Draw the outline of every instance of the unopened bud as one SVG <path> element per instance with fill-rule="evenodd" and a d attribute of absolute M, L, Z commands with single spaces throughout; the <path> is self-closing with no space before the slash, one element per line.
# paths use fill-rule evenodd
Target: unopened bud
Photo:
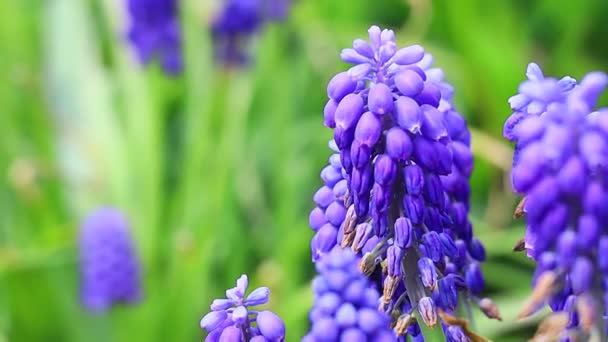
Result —
<path fill-rule="evenodd" d="M 489 298 L 483 298 L 478 303 L 479 307 L 486 316 L 491 319 L 495 319 L 501 321 L 502 321 L 502 317 L 500 313 L 497 305 Z"/>

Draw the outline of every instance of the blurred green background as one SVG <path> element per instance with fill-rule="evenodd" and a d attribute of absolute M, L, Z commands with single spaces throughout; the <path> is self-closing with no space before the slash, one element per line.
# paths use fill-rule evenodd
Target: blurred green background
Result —
<path fill-rule="evenodd" d="M 339 0 L 300 0 L 294 4 L 288 22 L 268 26 L 254 41 L 255 63 L 244 71 L 213 66 L 206 26 L 218 4 L 212 0 L 181 0 L 186 71 L 181 77 L 167 78 L 156 65 L 141 69 L 124 40 L 124 0 L 25 0 L 0 2 L 0 316 L 0 341 L 193 341 L 204 336 L 197 324 L 213 298 L 220 297 L 241 273 L 249 273 L 254 286 L 263 284 L 272 288 L 270 307 L 286 320 L 289 341 L 296 341 L 307 331 L 307 312 L 313 298 L 308 285 L 314 273 L 310 260 L 308 214 L 313 205 L 311 197 L 321 183 L 318 174 L 330 154 L 326 144 L 332 133 L 321 125 L 328 78 L 348 67 L 339 61 L 339 51 L 364 35 L 371 23 L 395 29 L 400 45 L 421 43 L 431 52 L 456 88 L 455 102 L 471 125 L 476 162 L 472 218 L 490 256 L 484 267 L 488 294 L 499 303 L 505 320 L 502 324 L 477 315 L 476 330 L 495 341 L 524 341 L 532 335 L 537 321 L 515 322 L 515 314 L 528 289 L 533 268 L 524 255 L 510 252 L 524 228 L 510 219 L 516 201 L 509 186 L 510 146 L 501 138 L 502 122 L 510 112 L 505 100 L 515 92 L 529 61 L 540 62 L 548 75 L 580 77 L 586 70 L 608 70 L 607 18 L 608 2 L 600 0 L 577 1 L 557 0 L 387 0 L 365 1 Z M 101 205 L 113 205 L 129 216 L 145 269 L 145 300 L 136 307 L 117 307 L 106 315 L 91 315 L 79 307 L 76 239 L 79 222 L 88 211 Z"/>

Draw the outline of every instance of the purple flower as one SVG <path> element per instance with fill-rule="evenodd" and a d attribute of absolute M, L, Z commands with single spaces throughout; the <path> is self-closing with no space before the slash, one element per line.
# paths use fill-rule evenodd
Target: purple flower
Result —
<path fill-rule="evenodd" d="M 390 320 L 388 315 L 377 310 L 379 303 L 380 296 L 373 283 L 358 271 L 359 258 L 350 250 L 337 247 L 322 257 L 316 265 L 318 276 L 313 280 L 314 303 L 310 312 L 311 330 L 303 340 L 318 341 L 376 341 L 381 336 L 393 336 L 389 326 Z M 389 341 L 395 341 L 394 337 Z"/>
<path fill-rule="evenodd" d="M 211 30 L 216 58 L 220 63 L 228 65 L 243 65 L 248 63 L 250 59 L 247 51 L 255 34 L 262 28 L 267 21 L 282 21 L 287 17 L 290 5 L 290 0 L 224 0 L 223 6 L 217 14 L 211 24 Z"/>
<path fill-rule="evenodd" d="M 86 309 L 93 311 L 104 311 L 110 308 L 113 304 L 122 302 L 127 303 L 136 303 L 141 297 L 141 290 L 140 267 L 136 254 L 135 247 L 131 238 L 126 219 L 119 211 L 111 208 L 100 208 L 88 215 L 84 220 L 81 227 L 79 243 L 80 255 L 80 274 L 81 284 L 80 293 L 82 303 Z"/>
<path fill-rule="evenodd" d="M 269 289 L 265 287 L 256 288 L 249 295 L 245 296 L 248 286 L 248 278 L 245 274 L 236 280 L 236 287 L 226 290 L 226 299 L 214 299 L 210 307 L 212 311 L 205 315 L 200 322 L 201 329 L 206 329 L 209 333 L 205 341 L 215 342 L 220 341 L 269 341 L 281 342 L 285 340 L 285 326 L 282 320 L 273 312 L 252 310 L 249 308 L 267 303 L 269 298 Z"/>
<path fill-rule="evenodd" d="M 322 169 L 321 176 L 326 185 L 313 196 L 317 206 L 310 215 L 311 227 L 317 231 L 312 243 L 313 260 L 318 260 L 338 245 L 351 248 L 361 258 L 361 271 L 370 277 L 382 292 L 381 311 L 402 316 L 398 336 L 407 335 L 410 325 L 406 318 L 415 311 L 425 314 L 427 324 L 433 325 L 441 320 L 435 316 L 435 307 L 452 313 L 458 305 L 458 298 L 463 297 L 477 302 L 476 294 L 483 289 L 483 280 L 478 263 L 486 257 L 483 247 L 473 236 L 468 214 L 470 192 L 469 181 L 473 166 L 469 132 L 464 119 L 452 105 L 453 87 L 444 80 L 443 70 L 431 67 L 432 58 L 419 44 L 399 49 L 392 31 L 372 26 L 369 30 L 369 42 L 362 39 L 354 40 L 352 48 L 342 50 L 341 60 L 354 65 L 347 71 L 339 73 L 330 80 L 327 87 L 328 101 L 324 111 L 324 124 L 333 130 L 335 157 L 330 158 L 330 164 L 335 170 Z M 343 220 L 330 222 L 328 212 L 331 204 L 337 202 L 346 211 Z M 322 328 L 329 330 L 332 325 L 323 321 Z M 346 185 L 334 192 L 335 184 Z M 467 277 L 468 269 L 476 270 Z M 379 275 L 379 263 L 384 269 Z M 328 175 L 341 175 L 334 179 Z"/>
<path fill-rule="evenodd" d="M 608 238 L 608 233 L 603 229 L 608 221 L 608 190 L 606 186 L 608 179 L 608 125 L 608 111 L 603 109 L 595 110 L 597 99 L 608 83 L 608 76 L 599 72 L 587 74 L 575 88 L 572 79 L 552 80 L 543 83 L 543 87 L 553 87 L 552 93 L 544 93 L 530 82 L 540 82 L 542 74 L 523 83 L 520 89 L 536 101 L 544 100 L 550 102 L 538 116 L 523 118 L 516 127 L 517 139 L 525 138 L 525 144 L 518 143 L 519 157 L 514 162 L 512 173 L 512 182 L 514 190 L 526 197 L 524 208 L 527 225 L 525 242 L 530 256 L 536 260 L 535 286 L 546 286 L 537 280 L 544 274 L 552 274 L 556 279 L 552 285 L 555 290 L 544 300 L 556 311 L 566 310 L 571 314 L 575 313 L 575 305 L 565 305 L 567 298 L 596 295 L 592 288 L 604 289 L 605 279 L 605 271 L 602 267 L 604 252 L 601 242 Z M 475 281 L 475 273 L 467 275 L 467 282 Z M 605 301 L 601 296 L 595 301 Z"/>
<path fill-rule="evenodd" d="M 503 131 L 503 136 L 509 140 L 517 142 L 521 134 L 518 127 L 520 122 L 525 118 L 536 115 L 540 115 L 545 112 L 551 103 L 563 103 L 567 97 L 568 93 L 576 87 L 577 81 L 569 76 L 565 76 L 559 80 L 549 77 L 545 77 L 540 67 L 534 63 L 530 63 L 527 68 L 526 76 L 528 80 L 521 83 L 518 94 L 511 97 L 508 101 L 513 112 L 510 117 L 506 120 Z"/>
<path fill-rule="evenodd" d="M 139 61 L 143 64 L 149 64 L 153 59 L 158 58 L 165 72 L 172 75 L 180 73 L 182 69 L 181 38 L 180 25 L 178 19 L 178 0 L 127 0 L 127 6 L 129 17 L 129 26 L 127 36 L 129 41 L 133 46 Z"/>

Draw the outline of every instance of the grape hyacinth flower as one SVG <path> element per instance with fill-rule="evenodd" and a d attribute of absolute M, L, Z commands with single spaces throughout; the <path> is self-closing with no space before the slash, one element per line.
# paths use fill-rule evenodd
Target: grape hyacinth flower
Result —
<path fill-rule="evenodd" d="M 223 341 L 238 342 L 246 342 L 250 341 L 257 342 L 280 342 L 285 340 L 285 327 L 283 321 L 274 313 L 266 310 L 262 311 L 251 310 L 252 307 L 268 303 L 270 291 L 267 287 L 261 287 L 254 290 L 245 298 L 248 286 L 248 278 L 245 274 L 236 280 L 236 287 L 226 290 L 226 299 L 214 299 L 210 307 L 212 311 L 204 316 L 199 325 L 209 333 L 205 340 L 209 342 Z"/>
<path fill-rule="evenodd" d="M 158 58 L 164 71 L 168 74 L 173 75 L 179 74 L 182 69 L 181 38 L 180 26 L 178 16 L 178 0 L 127 0 L 127 8 L 129 16 L 129 26 L 127 34 L 128 39 L 135 49 L 136 55 L 141 64 L 145 65 L 151 62 L 153 59 Z"/>
<path fill-rule="evenodd" d="M 596 110 L 598 97 L 608 84 L 608 77 L 602 72 L 594 72 L 586 75 L 579 84 L 562 99 L 551 103 L 542 114 L 523 118 L 513 131 L 520 149 L 518 162 L 513 164 L 512 183 L 514 191 L 526 197 L 522 208 L 526 219 L 526 246 L 530 255 L 537 263 L 533 284 L 536 289 L 520 315 L 524 317 L 533 313 L 544 303 L 548 303 L 554 311 L 567 313 L 569 317 L 563 336 L 584 339 L 593 324 L 600 326 L 597 330 L 605 339 L 604 320 L 608 280 L 608 232 L 604 228 L 608 222 L 608 108 Z M 543 85 L 539 84 L 529 88 L 529 92 L 543 92 Z"/>
<path fill-rule="evenodd" d="M 263 26 L 266 22 L 273 21 L 280 21 L 286 18 L 289 8 L 289 0 L 225 0 L 223 6 L 211 25 L 211 30 L 216 58 L 220 62 L 227 65 L 244 65 L 248 63 L 250 58 L 247 51 L 253 37 Z"/>
<path fill-rule="evenodd" d="M 323 255 L 322 259 L 316 264 L 318 274 L 313 281 L 314 303 L 309 315 L 311 322 L 311 331 L 301 340 L 305 342 L 328 341 L 351 341 L 355 342 L 364 341 L 398 341 L 389 326 L 390 318 L 386 313 L 377 310 L 380 296 L 374 284 L 358 270 L 359 259 L 350 249 L 342 249 L 337 246 L 331 251 Z"/>
<path fill-rule="evenodd" d="M 383 289 L 381 309 L 395 317 L 415 315 L 431 328 L 440 322 L 446 331 L 457 332 L 440 319 L 439 313 L 451 314 L 457 308 L 460 296 L 477 303 L 489 317 L 500 318 L 491 301 L 477 297 L 483 289 L 484 283 L 479 264 L 485 257 L 483 246 L 473 235 L 468 217 L 469 201 L 469 177 L 473 167 L 469 133 L 464 119 L 455 111 L 452 103 L 453 89 L 444 79 L 442 70 L 431 66 L 433 58 L 418 45 L 397 49 L 393 32 L 373 26 L 369 30 L 370 43 L 360 39 L 354 41 L 353 48 L 342 50 L 341 58 L 354 66 L 332 78 L 327 87 L 328 101 L 324 110 L 324 124 L 334 130 L 334 139 L 330 144 L 336 153 L 330 157 L 330 164 L 320 173 L 325 185 L 313 196 L 317 206 L 309 216 L 310 225 L 316 232 L 311 243 L 314 260 L 319 260 L 337 244 L 363 253 L 360 269 Z M 402 324 L 415 329 L 417 324 Z M 382 265 L 380 273 L 376 265 Z M 408 328 L 399 332 L 405 334 Z"/>
<path fill-rule="evenodd" d="M 111 208 L 100 208 L 86 217 L 81 226 L 79 243 L 80 257 L 80 274 L 81 284 L 80 293 L 83 306 L 90 311 L 104 311 L 108 309 L 114 304 L 122 302 L 127 303 L 135 303 L 141 298 L 140 267 L 133 242 L 130 235 L 126 218 L 118 211 Z"/>

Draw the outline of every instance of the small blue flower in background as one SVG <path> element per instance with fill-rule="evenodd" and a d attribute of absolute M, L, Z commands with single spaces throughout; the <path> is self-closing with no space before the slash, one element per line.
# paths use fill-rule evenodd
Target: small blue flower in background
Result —
<path fill-rule="evenodd" d="M 265 341 L 274 342 L 284 341 L 285 335 L 285 327 L 283 322 L 277 315 L 270 311 L 263 311 L 251 310 L 252 307 L 267 303 L 269 299 L 269 289 L 265 287 L 257 288 L 245 297 L 248 286 L 248 278 L 245 274 L 236 281 L 236 287 L 226 290 L 226 299 L 214 299 L 210 307 L 212 311 L 204 316 L 199 323 L 201 327 L 209 332 L 205 341 L 247 342 L 248 341 L 261 342 Z"/>
<path fill-rule="evenodd" d="M 81 226 L 79 243 L 80 255 L 81 301 L 85 308 L 92 311 L 104 311 L 117 303 L 135 303 L 141 298 L 140 267 L 134 246 L 125 217 L 117 210 L 110 208 L 102 208 L 95 211 L 85 218 Z"/>
<path fill-rule="evenodd" d="M 313 282 L 314 303 L 309 315 L 311 322 L 311 331 L 301 340 L 305 342 L 326 341 L 349 341 L 358 342 L 369 341 L 388 342 L 397 340 L 390 328 L 390 317 L 385 313 L 377 310 L 380 300 L 380 295 L 372 282 L 357 269 L 360 259 L 350 250 L 336 247 L 330 252 L 325 254 L 316 265 L 318 273 Z"/>
<path fill-rule="evenodd" d="M 517 143 L 518 155 L 513 164 L 512 177 L 513 190 L 524 196 L 523 209 L 527 223 L 525 243 L 529 254 L 538 263 L 533 281 L 534 293 L 522 311 L 521 316 L 525 317 L 535 312 L 546 302 L 555 312 L 564 312 L 569 316 L 562 338 L 575 337 L 586 340 L 592 326 L 599 326 L 598 332 L 606 328 L 601 317 L 605 316 L 608 263 L 608 232 L 605 228 L 608 222 L 608 108 L 596 109 L 598 98 L 608 84 L 608 76 L 600 72 L 593 72 L 586 75 L 577 86 L 571 78 L 557 79 L 530 78 L 520 86 L 520 94 L 514 97 L 527 99 L 536 96 L 535 113 L 529 113 L 532 102 L 528 103 L 528 114 L 523 116 L 512 128 L 510 137 Z M 538 66 L 531 64 L 528 70 L 539 70 Z"/>
<path fill-rule="evenodd" d="M 215 56 L 218 62 L 227 65 L 245 65 L 251 60 L 248 52 L 252 40 L 257 32 L 269 21 L 281 21 L 287 18 L 290 5 L 290 0 L 224 0 L 223 6 L 211 24 L 211 32 L 214 43 Z"/>
<path fill-rule="evenodd" d="M 145 65 L 150 63 L 153 59 L 158 59 L 164 71 L 168 74 L 172 75 L 179 74 L 182 70 L 181 33 L 179 18 L 178 0 L 127 0 L 127 6 L 129 25 L 127 35 L 128 40 L 132 44 L 139 62 Z"/>

